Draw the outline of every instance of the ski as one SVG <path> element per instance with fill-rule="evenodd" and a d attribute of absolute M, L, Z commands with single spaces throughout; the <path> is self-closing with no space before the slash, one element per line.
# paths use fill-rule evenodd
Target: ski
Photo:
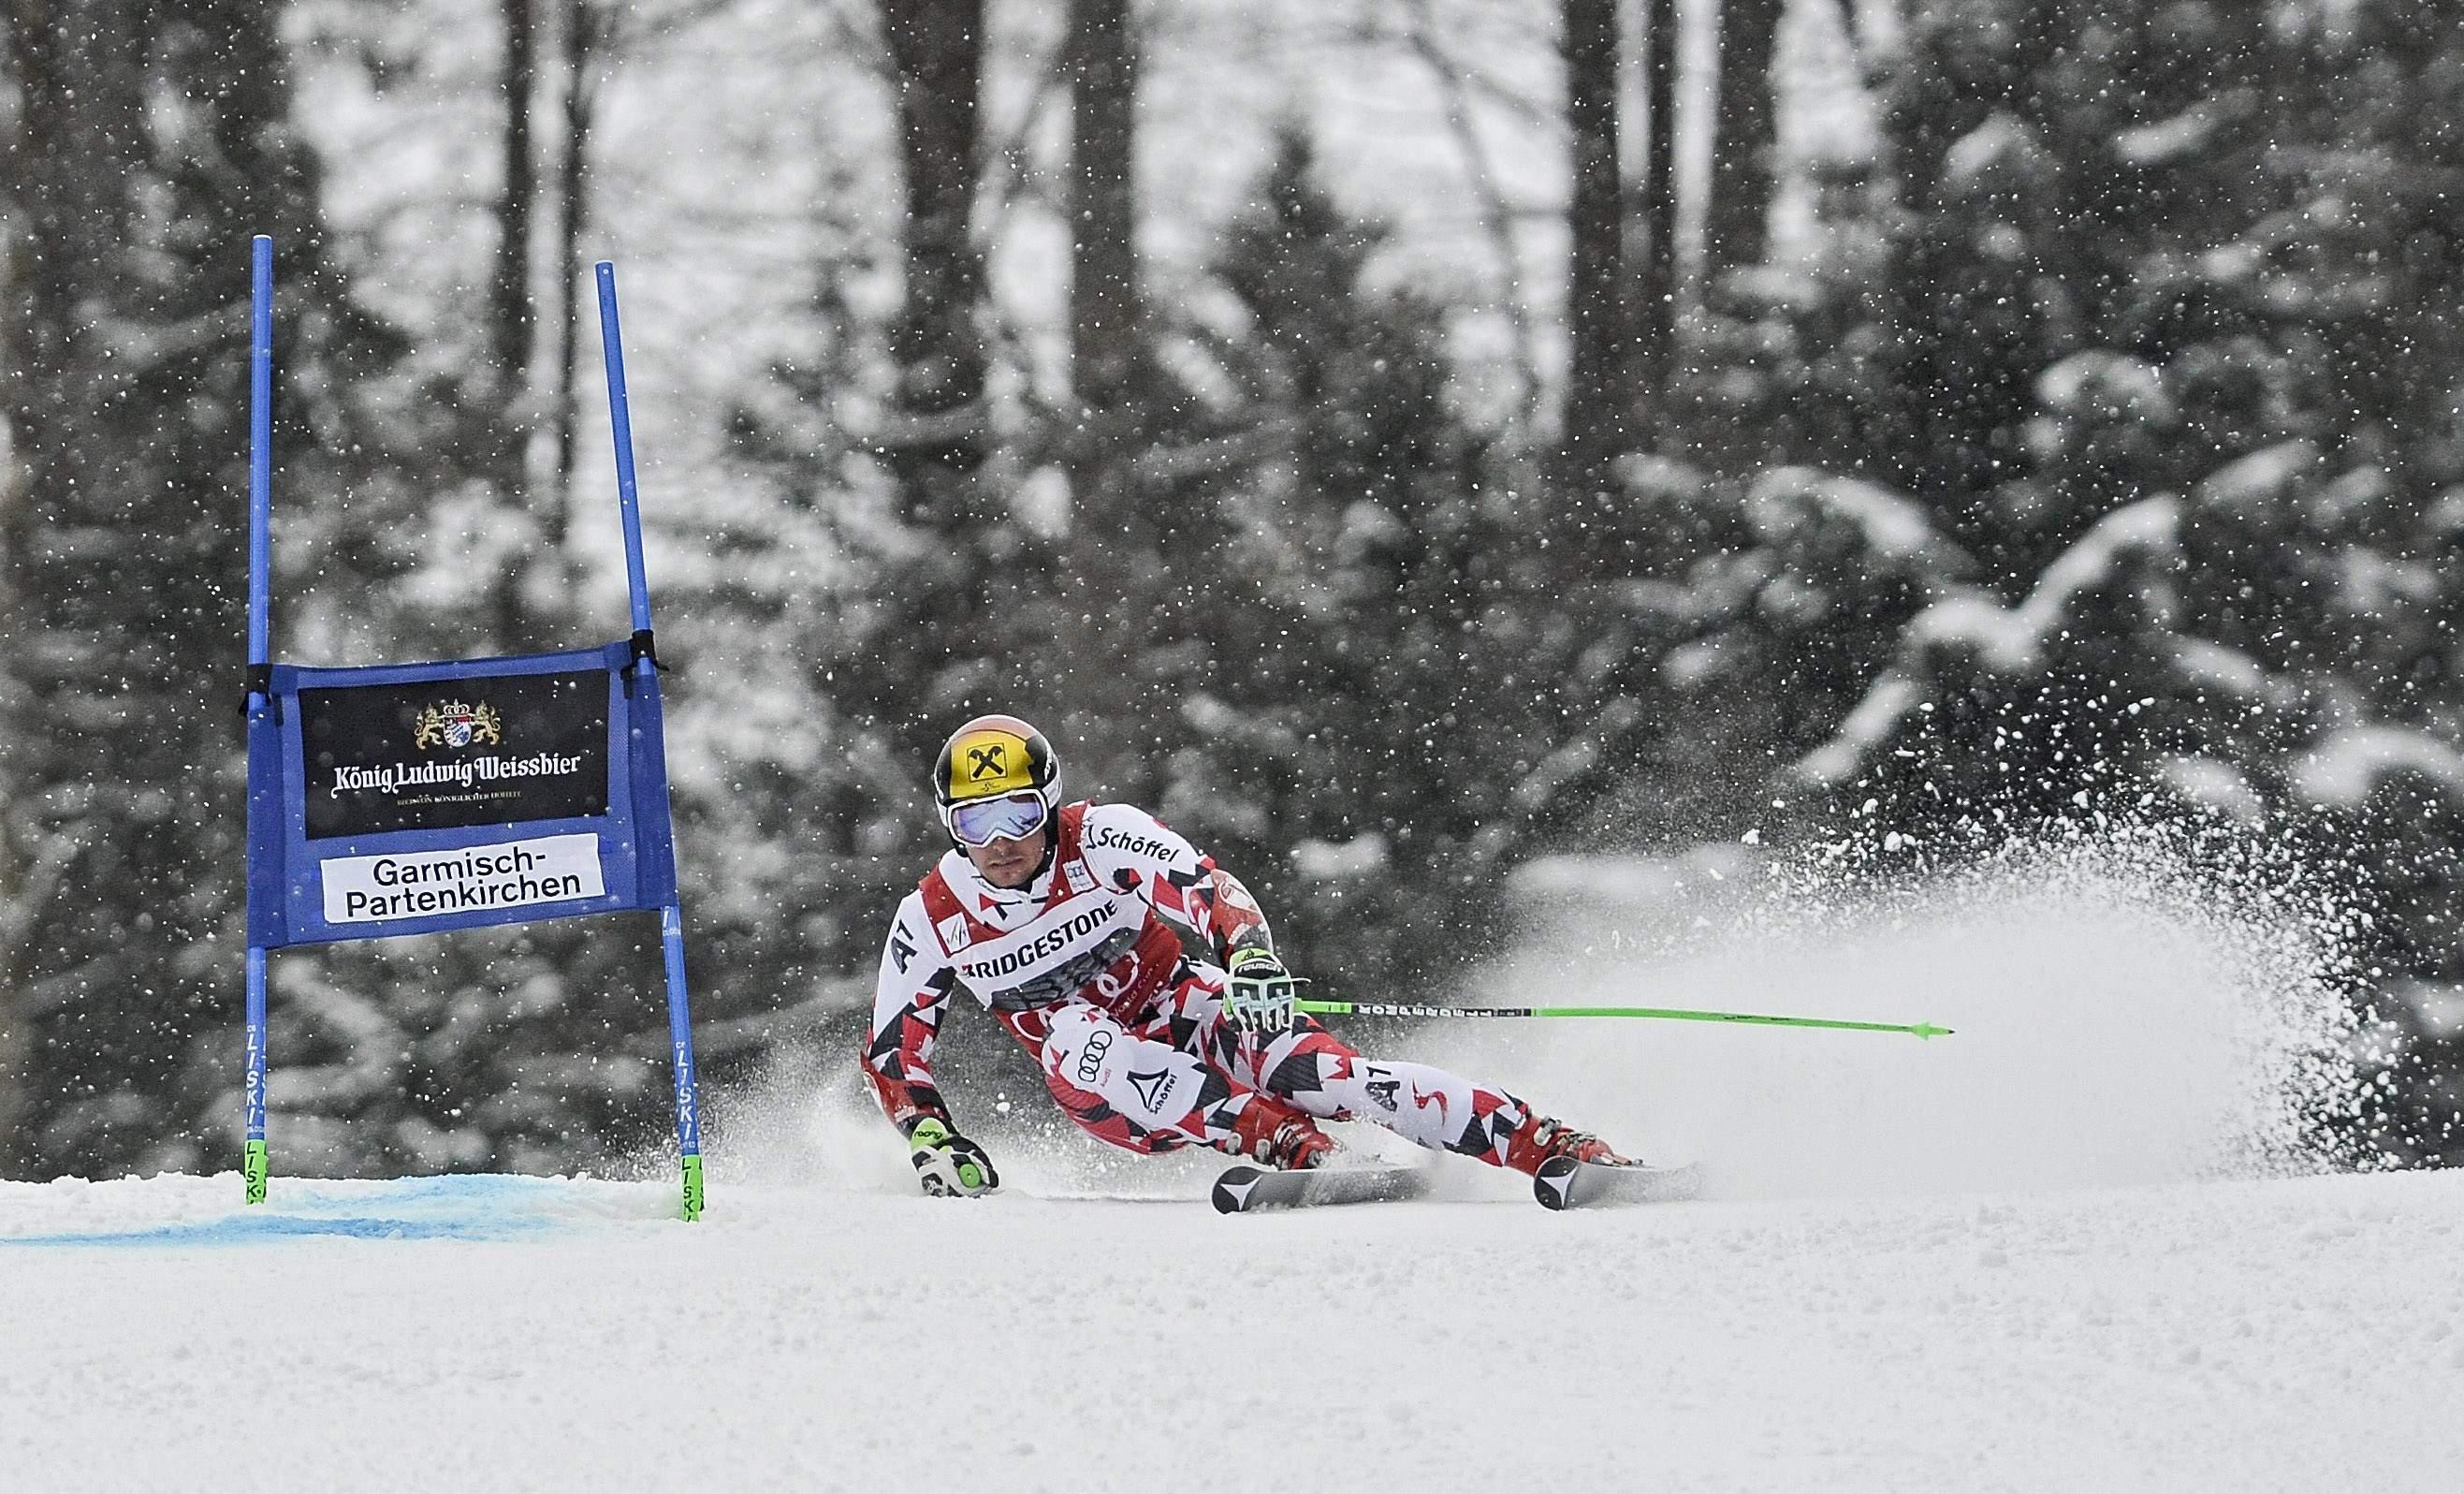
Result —
<path fill-rule="evenodd" d="M 1397 1167 L 1338 1168 L 1300 1171 L 1276 1171 L 1242 1164 L 1221 1172 L 1212 1189 L 1213 1208 L 1223 1215 L 1290 1208 L 1404 1200 L 1421 1196 L 1428 1189 L 1428 1176 L 1422 1170 Z"/>
<path fill-rule="evenodd" d="M 1685 1200 L 1701 1196 L 1703 1171 L 1698 1163 L 1672 1168 L 1637 1164 L 1584 1163 L 1564 1156 L 1544 1161 L 1533 1179 L 1534 1193 L 1540 1203 L 1551 1210 Z"/>

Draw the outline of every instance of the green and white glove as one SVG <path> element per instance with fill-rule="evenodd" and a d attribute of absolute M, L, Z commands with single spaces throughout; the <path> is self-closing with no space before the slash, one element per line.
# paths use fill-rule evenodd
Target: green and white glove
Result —
<path fill-rule="evenodd" d="M 1227 982 L 1222 1003 L 1223 1018 L 1240 1032 L 1269 1036 L 1288 1031 L 1293 1023 L 1297 981 L 1269 949 L 1252 947 L 1234 950 L 1227 960 Z"/>
<path fill-rule="evenodd" d="M 928 1195 L 976 1197 L 995 1192 L 999 1186 L 998 1177 L 982 1147 L 950 1130 L 941 1121 L 929 1118 L 918 1123 L 910 1134 L 911 1157 L 923 1190 Z"/>

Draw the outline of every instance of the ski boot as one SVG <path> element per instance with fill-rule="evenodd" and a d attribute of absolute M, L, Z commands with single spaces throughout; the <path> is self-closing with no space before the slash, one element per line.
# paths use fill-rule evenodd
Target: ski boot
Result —
<path fill-rule="evenodd" d="M 1337 1148 L 1309 1116 L 1261 1094 L 1253 1097 L 1233 1125 L 1241 1143 L 1240 1152 L 1269 1168 L 1287 1171 L 1302 1171 L 1319 1168 L 1333 1156 Z"/>
<path fill-rule="evenodd" d="M 1557 1121 L 1531 1111 L 1507 1141 L 1505 1166 L 1526 1174 L 1536 1175 L 1544 1163 L 1561 1156 L 1579 1162 L 1620 1166 L 1631 1165 L 1634 1160 L 1624 1156 L 1595 1136 L 1573 1129 Z"/>

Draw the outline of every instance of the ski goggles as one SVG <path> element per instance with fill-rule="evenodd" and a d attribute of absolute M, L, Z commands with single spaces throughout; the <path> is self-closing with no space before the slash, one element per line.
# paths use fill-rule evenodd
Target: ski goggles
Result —
<path fill-rule="evenodd" d="M 951 805 L 945 821 L 953 836 L 965 846 L 982 847 L 997 839 L 1021 839 L 1043 828 L 1049 816 L 1049 810 L 1040 794 L 1021 793 Z"/>

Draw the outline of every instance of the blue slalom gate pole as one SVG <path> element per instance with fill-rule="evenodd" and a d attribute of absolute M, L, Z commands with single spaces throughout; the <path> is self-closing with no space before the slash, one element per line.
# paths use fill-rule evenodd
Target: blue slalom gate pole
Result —
<path fill-rule="evenodd" d="M 250 743 L 250 816 L 278 813 L 278 805 L 260 802 L 278 795 L 269 759 L 274 735 L 270 655 L 270 505 L 273 381 L 273 240 L 269 235 L 254 235 L 252 248 L 251 447 L 250 585 L 247 687 L 244 699 Z M 247 948 L 244 1173 L 248 1205 L 265 1201 L 270 1168 L 266 1141 L 266 1074 L 267 1045 L 266 950 L 253 940 Z"/>
<path fill-rule="evenodd" d="M 699 1218 L 704 1201 L 702 1161 L 699 1148 L 697 1087 L 687 991 L 680 903 L 671 902 L 661 911 L 663 954 L 670 1011 L 671 1056 L 674 1075 L 676 1126 L 683 1171 L 683 1215 L 688 1221 Z"/>
<path fill-rule="evenodd" d="M 651 630 L 651 619 L 640 532 L 637 481 L 624 368 L 613 262 L 602 260 L 594 266 L 602 323 L 604 354 L 609 398 L 633 629 L 638 635 Z"/>
<path fill-rule="evenodd" d="M 270 500 L 272 427 L 273 297 L 274 244 L 271 236 L 260 234 L 253 239 L 251 487 L 249 662 L 253 672 L 270 662 L 270 598 L 271 591 Z M 266 693 L 255 688 L 259 682 L 253 674 L 249 684 L 252 697 Z"/>
<path fill-rule="evenodd" d="M 642 697 L 635 725 L 649 740 L 650 761 L 664 764 L 663 719 L 639 518 L 637 482 L 625 376 L 613 264 L 603 259 L 593 266 L 600 308 L 627 564 L 634 650 L 633 677 Z M 661 908 L 661 928 L 674 1080 L 675 1119 L 683 1173 L 683 1217 L 697 1220 L 703 1209 L 704 1190 L 699 1140 L 697 1091 L 685 966 L 680 900 L 671 893 Z M 668 788 L 662 771 L 655 792 L 656 814 L 662 830 L 655 854 L 667 858 L 666 881 L 673 886 L 672 851 Z"/>

